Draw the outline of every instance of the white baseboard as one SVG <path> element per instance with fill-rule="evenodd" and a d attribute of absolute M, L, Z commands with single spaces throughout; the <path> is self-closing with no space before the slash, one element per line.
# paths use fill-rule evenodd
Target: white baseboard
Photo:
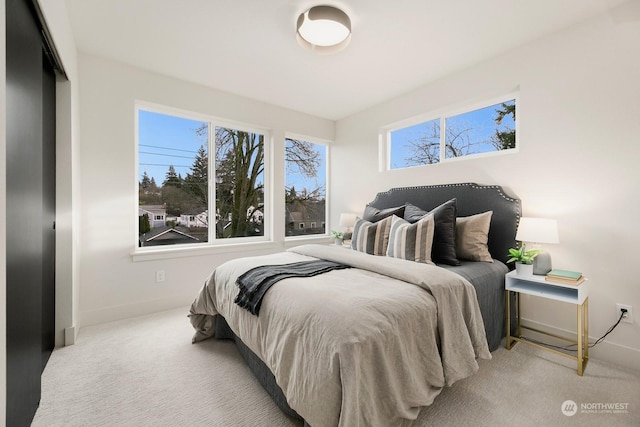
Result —
<path fill-rule="evenodd" d="M 74 326 L 69 327 L 64 329 L 64 346 L 67 346 L 74 345 L 76 340 L 77 334 L 77 330 Z"/>
<path fill-rule="evenodd" d="M 628 369 L 640 372 L 640 350 L 632 348 L 623 345 L 612 343 L 604 340 L 596 346 L 589 349 L 589 358 L 610 363 Z M 575 336 L 575 331 L 566 330 L 542 323 L 522 318 L 522 325 L 531 327 L 552 333 L 557 335 L 570 337 Z M 590 342 L 595 342 L 599 337 L 589 337 Z"/>
<path fill-rule="evenodd" d="M 193 295 L 181 295 L 171 297 L 122 305 L 103 308 L 95 310 L 82 311 L 80 314 L 80 327 L 95 325 L 159 312 L 187 306 L 191 305 L 193 301 Z"/>

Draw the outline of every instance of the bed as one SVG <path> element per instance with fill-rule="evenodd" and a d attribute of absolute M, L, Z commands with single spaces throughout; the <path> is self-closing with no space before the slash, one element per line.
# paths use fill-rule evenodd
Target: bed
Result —
<path fill-rule="evenodd" d="M 508 248 L 513 247 L 521 210 L 520 201 L 496 185 L 456 184 L 397 188 L 379 194 L 366 207 L 354 230 L 351 249 L 326 245 L 303 245 L 278 254 L 233 260 L 215 269 L 192 304 L 189 316 L 195 331 L 194 342 L 213 337 L 234 340 L 252 371 L 282 410 L 312 426 L 391 425 L 411 425 L 423 407 L 431 404 L 443 388 L 471 375 L 478 370 L 477 358 L 491 358 L 490 351 L 498 347 L 504 331 L 504 278 Z M 290 277 L 273 285 L 261 301 L 259 316 L 233 303 L 238 297 L 237 279 L 259 268 L 317 261 L 338 262 L 347 267 L 304 278 Z M 448 234 L 452 221 L 458 237 L 473 236 L 472 243 L 477 244 L 479 230 L 481 249 L 463 246 Z M 427 255 L 418 240 L 431 243 Z M 460 249 L 466 259 L 460 260 L 453 251 Z M 382 245 L 382 236 L 387 232 L 387 241 Z"/>

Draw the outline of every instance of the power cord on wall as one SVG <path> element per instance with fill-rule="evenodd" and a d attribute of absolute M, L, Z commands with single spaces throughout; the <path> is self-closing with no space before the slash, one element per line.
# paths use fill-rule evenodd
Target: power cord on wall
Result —
<path fill-rule="evenodd" d="M 604 335 L 597 339 L 593 344 L 589 344 L 588 347 L 591 348 L 595 347 L 598 344 L 617 327 L 624 317 L 627 312 L 627 309 L 621 307 L 621 313 L 616 323 L 611 326 Z M 545 343 L 531 338 L 527 338 L 528 341 L 534 342 L 545 346 L 567 351 L 577 352 L 577 349 L 570 348 L 577 346 L 577 344 L 573 344 L 566 346 L 559 346 Z"/>

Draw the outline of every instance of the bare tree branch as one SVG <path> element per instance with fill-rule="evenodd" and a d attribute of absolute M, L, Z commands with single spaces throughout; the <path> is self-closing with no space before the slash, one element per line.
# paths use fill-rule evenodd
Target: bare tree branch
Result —
<path fill-rule="evenodd" d="M 313 143 L 300 140 L 287 138 L 285 146 L 285 158 L 288 171 L 294 173 L 297 171 L 307 177 L 315 177 L 317 174 L 317 170 L 320 165 L 320 159 L 318 153 L 314 150 Z"/>

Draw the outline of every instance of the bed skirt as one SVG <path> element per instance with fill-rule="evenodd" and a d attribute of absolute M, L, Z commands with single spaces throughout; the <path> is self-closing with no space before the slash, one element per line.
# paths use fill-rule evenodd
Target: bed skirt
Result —
<path fill-rule="evenodd" d="M 259 382 L 271 397 L 279 408 L 286 414 L 298 420 L 304 421 L 302 417 L 288 405 L 286 398 L 282 390 L 277 384 L 274 376 L 268 368 L 242 341 L 229 327 L 224 317 L 218 314 L 216 320 L 216 324 L 215 339 L 229 339 L 234 341 L 241 355 Z"/>

